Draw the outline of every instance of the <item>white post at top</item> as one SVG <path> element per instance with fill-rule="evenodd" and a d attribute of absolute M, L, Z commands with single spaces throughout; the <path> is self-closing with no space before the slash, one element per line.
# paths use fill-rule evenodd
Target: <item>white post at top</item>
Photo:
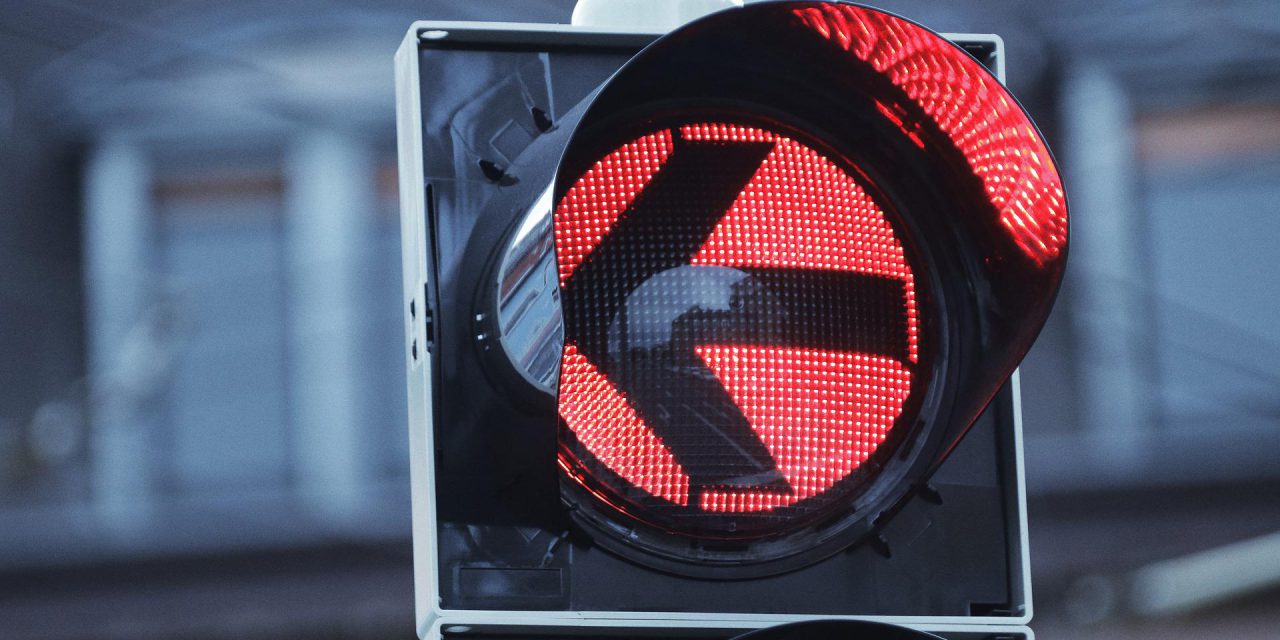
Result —
<path fill-rule="evenodd" d="M 743 6 L 743 0 L 578 0 L 572 15 L 571 23 L 576 26 L 602 27 L 651 32 L 666 32 L 705 15 L 724 9 Z"/>

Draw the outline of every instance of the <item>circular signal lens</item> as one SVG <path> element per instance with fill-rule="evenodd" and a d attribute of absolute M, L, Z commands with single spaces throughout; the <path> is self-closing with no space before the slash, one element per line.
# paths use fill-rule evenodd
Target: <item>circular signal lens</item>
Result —
<path fill-rule="evenodd" d="M 561 421 L 560 466 L 592 508 L 626 527 L 642 526 L 705 539 L 747 539 L 776 536 L 850 511 L 883 460 L 903 441 L 930 376 L 920 359 L 928 354 L 918 293 L 922 277 L 897 217 L 855 163 L 822 145 L 818 137 L 779 123 L 727 113 L 657 119 L 587 160 L 554 209 L 554 230 L 565 332 L 557 403 Z"/>

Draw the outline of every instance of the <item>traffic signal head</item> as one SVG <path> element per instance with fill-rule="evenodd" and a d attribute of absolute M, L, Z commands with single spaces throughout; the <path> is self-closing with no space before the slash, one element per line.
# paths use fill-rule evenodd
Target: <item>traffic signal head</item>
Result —
<path fill-rule="evenodd" d="M 834 638 L 842 638 L 854 640 L 939 640 L 940 636 L 899 626 L 865 621 L 845 620 L 821 620 L 780 625 L 750 632 L 734 638 L 734 640 L 830 640 Z"/>
<path fill-rule="evenodd" d="M 427 179 L 425 193 L 405 186 L 406 297 L 410 310 L 410 397 L 420 589 L 420 616 L 437 624 L 467 611 L 543 611 L 590 618 L 737 620 L 767 612 L 771 623 L 807 615 L 1022 622 L 1028 618 L 1015 393 L 1005 384 L 1042 326 L 1061 279 L 1067 248 L 1066 203 L 1054 161 L 1025 112 L 972 52 L 910 21 L 865 7 L 835 2 L 771 2 L 713 14 L 650 43 L 634 34 L 435 23 L 416 27 L 401 59 L 403 177 Z M 968 42 L 990 64 L 999 40 Z"/>
<path fill-rule="evenodd" d="M 1053 160 L 1027 115 L 986 68 L 961 48 L 912 22 L 863 7 L 837 3 L 783 2 L 724 12 L 682 28 L 640 53 L 600 90 L 569 142 L 555 182 L 554 232 L 565 332 L 558 395 L 565 493 L 579 520 L 599 531 L 601 543 L 665 569 L 707 575 L 784 569 L 847 546 L 868 531 L 871 519 L 928 476 L 1008 378 L 1043 323 L 1061 276 L 1066 250 L 1066 202 Z"/>

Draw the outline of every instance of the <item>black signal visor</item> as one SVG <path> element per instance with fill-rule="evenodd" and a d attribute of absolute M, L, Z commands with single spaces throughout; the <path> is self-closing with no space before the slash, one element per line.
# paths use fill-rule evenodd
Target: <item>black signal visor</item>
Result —
<path fill-rule="evenodd" d="M 557 398 L 563 491 L 576 516 L 610 549 L 666 567 L 786 564 L 830 552 L 868 532 L 876 516 L 929 476 L 1014 370 L 1044 322 L 1062 274 L 1067 238 L 1065 196 L 1051 155 L 1029 117 L 989 71 L 962 49 L 915 23 L 865 7 L 833 2 L 782 2 L 723 12 L 678 29 L 641 52 L 601 89 L 571 137 L 553 189 L 555 248 L 565 334 Z"/>

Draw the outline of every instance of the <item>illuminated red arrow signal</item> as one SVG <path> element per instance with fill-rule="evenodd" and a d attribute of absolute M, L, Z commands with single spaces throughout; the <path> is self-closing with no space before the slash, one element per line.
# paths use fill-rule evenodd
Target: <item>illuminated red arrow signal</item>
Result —
<path fill-rule="evenodd" d="M 566 334 L 559 403 L 568 434 L 561 461 L 578 480 L 640 519 L 653 512 L 670 525 L 741 534 L 767 521 L 805 514 L 848 495 L 852 477 L 889 436 L 912 390 L 912 373 L 920 352 L 915 277 L 892 223 L 864 187 L 851 163 L 799 141 L 801 134 L 738 124 L 698 121 L 679 123 L 638 137 L 603 155 L 567 191 L 555 213 Z"/>

